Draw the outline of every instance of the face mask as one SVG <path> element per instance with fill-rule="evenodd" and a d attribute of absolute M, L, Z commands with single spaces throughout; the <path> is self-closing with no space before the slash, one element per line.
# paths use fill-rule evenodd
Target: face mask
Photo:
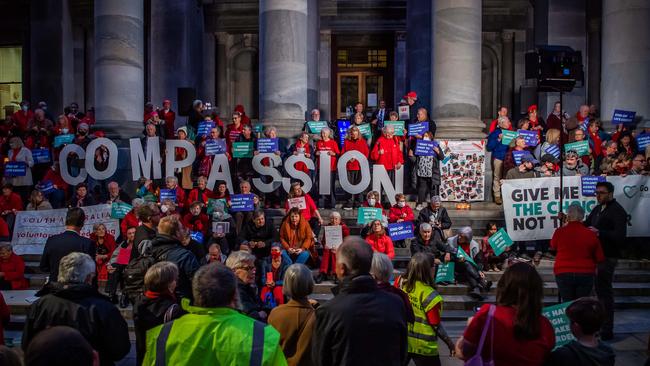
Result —
<path fill-rule="evenodd" d="M 68 134 L 69 130 L 68 128 L 64 128 L 61 130 L 63 134 Z"/>
<path fill-rule="evenodd" d="M 404 202 L 400 201 L 399 203 L 398 201 L 398 206 L 401 208 L 405 207 L 406 203 L 407 202 Z"/>
<path fill-rule="evenodd" d="M 373 198 L 372 198 L 368 200 L 368 202 L 370 206 L 374 206 L 376 202 L 377 201 Z"/>
<path fill-rule="evenodd" d="M 274 259 L 276 259 L 280 257 L 281 256 L 281 252 L 277 252 L 273 251 L 271 253 L 271 257 Z"/>
<path fill-rule="evenodd" d="M 167 213 L 169 209 L 169 207 L 165 205 L 162 205 L 160 209 L 162 213 Z"/>
<path fill-rule="evenodd" d="M 20 108 L 25 112 L 27 112 L 29 110 L 29 106 L 25 105 L 24 105 Z"/>

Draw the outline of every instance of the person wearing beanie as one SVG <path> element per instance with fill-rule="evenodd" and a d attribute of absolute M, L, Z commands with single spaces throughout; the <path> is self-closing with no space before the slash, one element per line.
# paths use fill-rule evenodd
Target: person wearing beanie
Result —
<path fill-rule="evenodd" d="M 98 354 L 79 331 L 69 326 L 55 326 L 44 330 L 34 337 L 25 353 L 25 366 L 82 366 L 99 365 L 99 358 Z"/>
<path fill-rule="evenodd" d="M 492 281 L 486 281 L 484 273 L 480 269 L 482 255 L 479 244 L 473 240 L 473 232 L 470 226 L 459 228 L 457 235 L 451 237 L 447 239 L 446 253 L 443 258 L 445 263 L 453 260 L 455 263 L 455 272 L 462 275 L 468 283 L 469 291 L 468 295 L 482 302 L 483 298 L 479 290 L 488 292 L 492 285 Z"/>

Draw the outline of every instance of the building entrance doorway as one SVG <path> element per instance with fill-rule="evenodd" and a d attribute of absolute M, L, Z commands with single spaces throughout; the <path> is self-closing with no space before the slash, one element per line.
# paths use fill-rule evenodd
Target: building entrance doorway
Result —
<path fill-rule="evenodd" d="M 384 76 L 375 72 L 339 72 L 337 79 L 337 93 L 338 97 L 337 104 L 337 118 L 345 118 L 347 113 L 352 109 L 357 102 L 361 102 L 367 109 L 377 107 L 378 101 L 385 98 L 384 91 Z"/>

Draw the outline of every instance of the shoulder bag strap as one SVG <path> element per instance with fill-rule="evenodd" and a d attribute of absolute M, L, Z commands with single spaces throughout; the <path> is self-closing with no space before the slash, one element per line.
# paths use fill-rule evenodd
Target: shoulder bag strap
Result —
<path fill-rule="evenodd" d="M 173 323 L 173 321 L 164 324 L 160 332 L 156 341 L 156 355 L 155 366 L 166 366 L 166 343 L 169 337 L 170 333 Z"/>
<path fill-rule="evenodd" d="M 249 364 L 251 366 L 261 366 L 263 362 L 264 344 L 264 332 L 265 324 L 256 320 L 254 323 L 252 345 Z"/>
<path fill-rule="evenodd" d="M 496 309 L 496 305 L 490 305 L 487 318 L 483 327 L 482 333 L 476 353 L 476 355 L 481 355 L 484 344 L 485 338 L 488 330 L 492 325 L 493 317 Z M 492 340 L 491 338 L 491 342 L 492 344 Z"/>

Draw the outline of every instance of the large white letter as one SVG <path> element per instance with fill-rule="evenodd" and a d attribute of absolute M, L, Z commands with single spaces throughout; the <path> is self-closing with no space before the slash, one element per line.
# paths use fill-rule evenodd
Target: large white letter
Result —
<path fill-rule="evenodd" d="M 105 138 L 96 138 L 88 144 L 85 155 L 85 165 L 87 173 L 96 180 L 104 180 L 110 178 L 116 171 L 118 159 L 118 150 L 116 145 L 112 140 Z M 94 161 L 94 156 L 97 149 L 102 145 L 106 147 L 108 151 L 108 166 L 105 170 L 100 172 L 95 168 Z"/>
<path fill-rule="evenodd" d="M 273 179 L 270 183 L 266 183 L 260 178 L 253 178 L 252 183 L 257 189 L 264 193 L 269 193 L 278 189 L 282 184 L 283 179 L 279 171 L 274 167 L 282 165 L 281 157 L 273 153 L 261 153 L 254 156 L 252 162 L 253 169 L 261 176 L 269 176 Z M 268 158 L 270 162 L 270 166 L 264 166 L 260 163 L 264 158 Z"/>
<path fill-rule="evenodd" d="M 332 187 L 330 186 L 331 180 L 331 174 L 334 174 L 331 171 L 331 157 L 328 153 L 328 151 L 321 151 L 321 154 L 319 156 L 319 194 L 324 195 L 330 194 Z"/>
<path fill-rule="evenodd" d="M 311 170 L 315 170 L 315 165 L 313 161 L 303 155 L 293 155 L 285 160 L 285 169 L 288 175 L 292 178 L 302 181 L 303 185 L 302 189 L 305 192 L 309 192 L 312 187 L 312 181 L 308 174 L 307 174 L 302 171 L 298 171 L 295 167 L 295 163 L 302 162 L 306 164 L 307 168 Z M 291 182 L 290 178 L 285 177 L 283 180 L 283 186 L 286 192 L 289 192 L 290 188 Z"/>
<path fill-rule="evenodd" d="M 371 181 L 369 165 L 367 157 L 360 152 L 359 151 L 351 150 L 342 155 L 338 161 L 337 165 L 337 169 L 339 173 L 339 182 L 343 190 L 351 194 L 358 194 L 364 191 L 370 185 Z M 347 169 L 347 164 L 350 159 L 355 159 L 360 165 L 361 181 L 356 185 L 351 184 L 346 173 Z"/>
<path fill-rule="evenodd" d="M 403 176 L 404 168 L 402 165 L 400 168 L 395 170 L 395 187 L 392 183 L 384 166 L 376 163 L 373 167 L 373 190 L 381 193 L 383 187 L 388 198 L 391 204 L 393 205 L 396 203 L 395 196 L 396 193 L 403 193 Z"/>
<path fill-rule="evenodd" d="M 217 180 L 221 180 L 226 182 L 227 186 L 229 192 L 234 192 L 233 189 L 231 176 L 229 168 L 229 163 L 227 158 L 225 154 L 218 154 L 214 156 L 209 176 L 208 178 L 207 187 L 212 190 L 214 190 L 214 186 Z"/>
<path fill-rule="evenodd" d="M 166 143 L 166 162 L 165 169 L 167 176 L 174 175 L 175 169 L 181 169 L 187 166 L 191 166 L 194 161 L 196 157 L 196 151 L 193 145 L 189 141 L 183 140 L 167 140 Z M 177 147 L 184 148 L 187 152 L 187 156 L 183 160 L 177 161 L 175 159 L 175 150 Z"/>
<path fill-rule="evenodd" d="M 67 158 L 69 154 L 74 153 L 78 156 L 79 159 L 83 159 L 85 157 L 85 153 L 84 149 L 80 146 L 75 144 L 67 144 L 61 151 L 59 156 L 60 172 L 62 179 L 67 183 L 74 186 L 85 181 L 87 176 L 87 172 L 85 168 L 80 168 L 79 174 L 75 177 L 71 176 L 69 172 L 68 164 L 68 160 Z"/>
<path fill-rule="evenodd" d="M 159 179 L 162 178 L 161 169 L 162 162 L 158 137 L 147 137 L 147 147 L 146 156 L 143 151 L 140 138 L 132 138 L 129 140 L 130 148 L 130 155 L 132 171 L 132 177 L 134 181 L 143 176 L 148 179 Z M 153 178 L 150 176 L 152 166 L 153 164 Z M 174 156 L 174 152 L 172 150 L 169 155 Z"/>

